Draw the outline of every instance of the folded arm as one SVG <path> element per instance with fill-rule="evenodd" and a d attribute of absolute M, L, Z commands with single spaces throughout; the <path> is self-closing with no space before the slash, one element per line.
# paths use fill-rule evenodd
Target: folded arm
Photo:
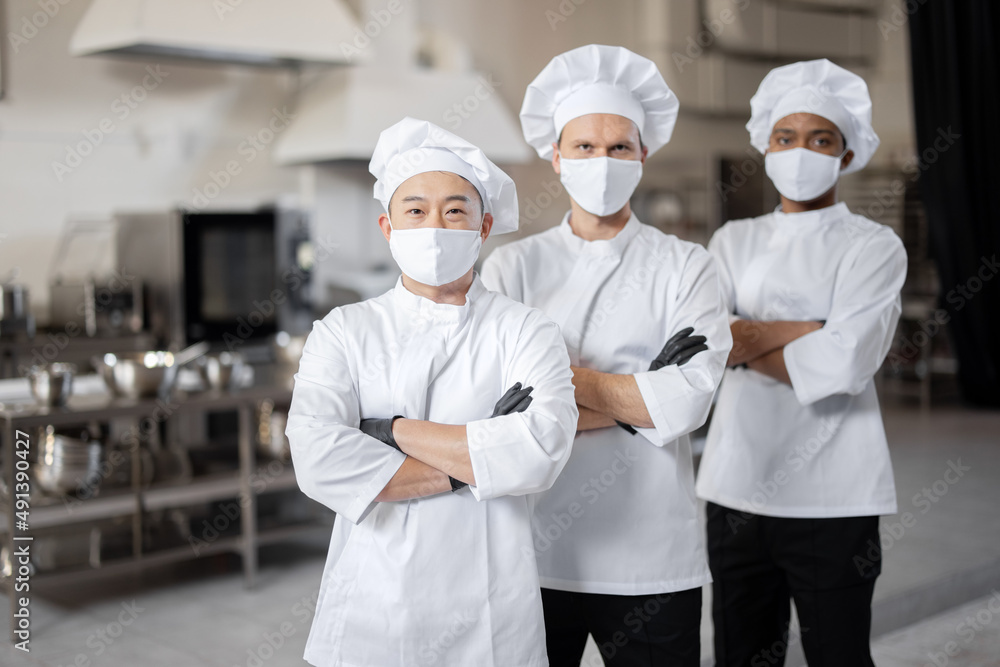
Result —
<path fill-rule="evenodd" d="M 595 424 L 606 420 L 611 422 L 603 425 L 613 425 L 616 420 L 638 427 L 647 428 L 654 426 L 634 376 L 630 374 L 613 374 L 580 367 L 571 367 L 573 372 L 573 381 L 577 403 L 605 417 L 602 421 L 592 414 L 587 416 L 589 428 L 601 428 Z"/>
<path fill-rule="evenodd" d="M 474 486 L 476 483 L 470 456 L 466 426 L 442 424 L 429 421 L 406 419 L 398 419 L 393 423 L 392 430 L 396 442 L 403 453 L 441 472 L 447 481 L 448 476 Z"/>
<path fill-rule="evenodd" d="M 400 501 L 429 496 L 451 491 L 452 487 L 447 474 L 415 458 L 408 456 L 394 475 L 374 500 L 382 502 Z"/>
<path fill-rule="evenodd" d="M 822 327 L 821 323 L 813 321 L 769 321 L 736 319 L 729 325 L 734 343 L 726 365 L 731 367 L 750 362 L 781 348 L 792 341 Z"/>
<path fill-rule="evenodd" d="M 605 414 L 578 404 L 579 418 L 577 427 L 577 431 L 586 431 L 609 427 L 617 425 L 615 419 Z"/>

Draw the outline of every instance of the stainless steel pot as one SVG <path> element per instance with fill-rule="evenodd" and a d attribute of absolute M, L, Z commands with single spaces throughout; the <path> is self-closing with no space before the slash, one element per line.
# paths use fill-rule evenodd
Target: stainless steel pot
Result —
<path fill-rule="evenodd" d="M 31 391 L 36 400 L 43 405 L 54 406 L 63 406 L 71 394 L 73 381 L 77 369 L 74 364 L 64 363 L 54 363 L 30 368 L 28 376 Z"/>
<path fill-rule="evenodd" d="M 213 390 L 228 389 L 233 388 L 234 381 L 238 379 L 243 369 L 243 359 L 241 354 L 228 352 L 222 352 L 217 355 L 208 356 L 201 359 L 199 365 L 199 370 L 203 381 L 206 387 Z"/>

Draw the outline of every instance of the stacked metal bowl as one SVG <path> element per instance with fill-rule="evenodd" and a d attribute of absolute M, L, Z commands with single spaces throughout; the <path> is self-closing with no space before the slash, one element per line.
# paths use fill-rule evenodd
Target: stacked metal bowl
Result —
<path fill-rule="evenodd" d="M 94 440 L 73 438 L 57 434 L 52 426 L 48 426 L 43 431 L 38 452 L 38 460 L 33 469 L 36 482 L 41 489 L 49 493 L 58 494 L 67 493 L 83 486 L 96 487 L 96 478 L 100 467 L 101 447 L 100 442 Z"/>

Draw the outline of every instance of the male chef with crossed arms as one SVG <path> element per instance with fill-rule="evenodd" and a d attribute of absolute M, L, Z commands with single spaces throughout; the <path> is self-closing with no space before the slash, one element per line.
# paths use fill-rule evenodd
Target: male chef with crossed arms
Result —
<path fill-rule="evenodd" d="M 407 667 L 430 664 L 487 667 L 543 667 L 547 664 L 537 570 L 522 554 L 532 544 L 528 495 L 549 489 L 570 454 L 577 418 L 569 361 L 558 327 L 539 312 L 486 289 L 472 267 L 488 234 L 515 231 L 518 218 L 514 183 L 476 147 L 428 122 L 408 118 L 382 132 L 370 164 L 376 196 L 386 209 L 378 222 L 403 275 L 393 289 L 376 298 L 337 308 L 313 326 L 296 377 L 287 430 L 299 485 L 307 495 L 338 512 L 305 658 L 318 667 Z"/>
<path fill-rule="evenodd" d="M 645 158 L 669 142 L 679 104 L 652 62 L 621 47 L 590 45 L 556 56 L 527 88 L 520 116 L 525 139 L 552 165 L 570 196 L 570 210 L 557 227 L 496 249 L 483 265 L 483 281 L 489 287 L 545 312 L 559 324 L 571 357 L 580 419 L 572 456 L 561 476 L 537 501 L 534 518 L 549 660 L 552 666 L 579 666 L 588 634 L 593 635 L 607 665 L 700 665 L 701 587 L 710 581 L 703 533 L 698 522 L 689 434 L 705 422 L 731 346 L 729 321 L 720 296 L 714 262 L 706 250 L 639 222 L 628 201 L 640 179 Z"/>

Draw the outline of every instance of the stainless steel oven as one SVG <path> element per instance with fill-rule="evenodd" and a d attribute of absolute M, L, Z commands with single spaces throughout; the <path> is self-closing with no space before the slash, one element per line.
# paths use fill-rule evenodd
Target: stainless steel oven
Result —
<path fill-rule="evenodd" d="M 293 335 L 307 332 L 313 319 L 311 245 L 307 218 L 301 211 L 273 208 L 259 210 L 195 212 L 177 210 L 147 213 L 117 213 L 117 255 L 128 271 L 141 279 L 144 286 L 147 329 L 164 345 L 185 346 L 205 339 L 220 347 L 235 350 L 284 330 Z"/>

